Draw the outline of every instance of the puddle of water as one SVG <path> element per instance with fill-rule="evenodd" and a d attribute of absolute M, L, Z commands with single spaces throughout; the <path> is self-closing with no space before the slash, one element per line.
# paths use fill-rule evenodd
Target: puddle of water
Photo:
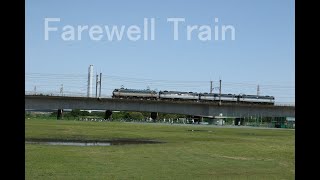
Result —
<path fill-rule="evenodd" d="M 118 145 L 137 144 L 146 144 L 162 143 L 164 142 L 160 142 L 151 140 L 129 140 L 125 139 L 121 140 L 111 140 L 107 142 L 98 142 L 94 141 L 90 142 L 84 141 L 67 141 L 57 140 L 55 141 L 35 139 L 33 140 L 26 140 L 25 143 L 28 144 L 34 144 L 53 145 L 58 145 L 77 146 L 105 146 Z"/>
<path fill-rule="evenodd" d="M 26 141 L 26 143 L 31 144 L 37 144 L 54 145 L 61 145 L 78 146 L 111 146 L 111 143 L 107 142 L 38 142 Z"/>

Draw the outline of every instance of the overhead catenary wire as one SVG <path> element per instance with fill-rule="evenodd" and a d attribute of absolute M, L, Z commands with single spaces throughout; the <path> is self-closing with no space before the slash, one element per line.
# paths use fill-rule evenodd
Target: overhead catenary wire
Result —
<path fill-rule="evenodd" d="M 101 88 L 101 96 L 110 96 L 115 88 L 119 88 L 123 85 L 125 88 L 134 89 L 145 89 L 149 86 L 151 89 L 164 90 L 170 90 L 200 92 L 209 92 L 208 89 L 210 81 L 199 80 L 199 81 L 168 79 L 153 79 L 149 78 L 127 77 L 124 76 L 103 74 L 101 78 L 104 82 Z M 36 87 L 36 92 L 53 92 L 58 91 L 63 83 L 63 93 L 66 94 L 74 92 L 74 94 L 81 93 L 85 94 L 87 85 L 88 76 L 84 73 L 71 73 L 67 74 L 47 73 L 35 73 L 27 72 L 25 75 L 25 83 L 26 81 L 25 91 L 35 92 L 34 88 Z M 258 83 L 261 91 L 261 95 L 274 95 L 276 98 L 289 99 L 294 102 L 295 94 L 295 88 L 294 83 L 290 82 L 289 83 L 277 82 L 268 82 L 268 84 Z M 257 84 L 250 82 L 236 82 L 222 81 L 223 89 L 222 93 L 232 93 L 256 94 Z M 214 87 L 213 93 L 218 93 L 218 88 Z M 219 84 L 219 80 L 213 81 L 213 84 Z"/>

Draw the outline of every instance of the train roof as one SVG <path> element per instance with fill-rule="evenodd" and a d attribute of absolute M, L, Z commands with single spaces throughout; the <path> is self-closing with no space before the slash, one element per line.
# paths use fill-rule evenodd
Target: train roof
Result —
<path fill-rule="evenodd" d="M 114 89 L 114 92 L 120 92 L 118 91 L 123 92 L 127 92 L 142 93 L 158 93 L 154 90 L 147 90 L 149 89 L 145 90 L 135 89 L 119 88 L 121 89 Z"/>
<path fill-rule="evenodd" d="M 200 93 L 201 96 L 215 96 L 215 97 L 219 95 L 220 94 L 212 93 Z"/>
<path fill-rule="evenodd" d="M 189 92 L 175 91 L 168 91 L 164 90 L 166 91 L 160 91 L 161 94 L 199 94 L 196 92 Z"/>

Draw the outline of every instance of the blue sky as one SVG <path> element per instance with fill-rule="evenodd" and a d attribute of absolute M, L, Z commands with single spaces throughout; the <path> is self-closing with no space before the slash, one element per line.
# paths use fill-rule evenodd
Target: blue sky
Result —
<path fill-rule="evenodd" d="M 161 1 L 149 0 L 128 1 L 120 0 L 115 1 L 99 0 L 70 0 L 66 1 L 58 0 L 27 0 L 26 5 L 25 57 L 26 67 L 26 90 L 33 90 L 35 85 L 40 90 L 46 91 L 57 90 L 62 83 L 66 90 L 86 93 L 86 76 L 89 64 L 93 64 L 95 71 L 102 72 L 104 76 L 103 93 L 111 94 L 112 89 L 118 88 L 122 85 L 128 88 L 145 89 L 148 85 L 151 89 L 166 90 L 179 90 L 205 92 L 209 91 L 209 81 L 213 79 L 215 87 L 221 77 L 223 86 L 223 92 L 252 94 L 256 93 L 256 85 L 260 84 L 261 95 L 274 95 L 279 102 L 294 102 L 295 58 L 294 20 L 295 16 L 293 0 L 270 0 L 266 1 L 246 0 L 202 0 L 198 1 L 166 0 Z M 138 25 L 143 29 L 143 18 L 155 18 L 155 41 L 145 40 L 131 41 L 124 37 L 121 41 L 109 41 L 105 39 L 98 41 L 91 41 L 87 33 L 82 33 L 82 40 L 63 41 L 60 36 L 65 25 L 75 26 L 79 25 L 122 26 Z M 224 41 L 220 40 L 202 41 L 197 38 L 197 32 L 193 33 L 192 40 L 187 40 L 186 31 L 187 25 L 208 25 L 214 30 L 213 26 L 234 25 L 236 37 L 234 41 L 228 38 Z M 58 28 L 58 32 L 50 32 L 49 41 L 44 40 L 44 18 L 61 18 L 60 22 L 51 23 Z M 185 22 L 179 25 L 179 41 L 173 41 L 173 25 L 166 20 L 173 17 L 185 18 Z M 59 80 L 58 74 L 69 74 Z M 219 22 L 215 23 L 213 18 L 218 18 Z M 35 75 L 31 73 L 40 73 Z"/>

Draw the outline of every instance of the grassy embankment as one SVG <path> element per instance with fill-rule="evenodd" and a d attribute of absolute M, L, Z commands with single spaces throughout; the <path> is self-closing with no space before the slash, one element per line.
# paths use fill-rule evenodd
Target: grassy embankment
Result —
<path fill-rule="evenodd" d="M 160 144 L 152 144 L 80 147 L 72 146 L 58 146 L 26 144 L 25 161 L 26 179 L 294 179 L 294 149 L 295 143 L 294 130 L 278 129 L 255 129 L 233 128 L 215 128 L 214 126 L 202 127 L 195 125 L 182 126 L 176 125 L 150 124 L 107 122 L 92 122 L 34 119 L 25 119 L 26 130 L 25 135 L 26 139 L 56 139 L 105 140 L 125 138 L 151 139 L 167 142 Z M 209 131 L 187 131 L 192 129 Z"/>

